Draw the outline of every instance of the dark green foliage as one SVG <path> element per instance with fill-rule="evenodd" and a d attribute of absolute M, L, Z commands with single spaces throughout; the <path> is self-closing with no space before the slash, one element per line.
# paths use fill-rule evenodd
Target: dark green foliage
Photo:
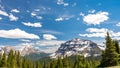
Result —
<path fill-rule="evenodd" d="M 4 52 L 1 59 L 1 65 L 0 66 L 3 67 L 7 67 L 7 65 L 6 54 Z"/>
<path fill-rule="evenodd" d="M 119 53 L 118 55 L 119 50 L 118 47 L 119 49 L 118 45 L 115 45 L 118 43 L 114 42 L 114 44 L 110 36 L 109 37 L 109 33 L 107 31 L 106 42 L 106 48 L 104 52 L 103 50 L 102 57 L 102 58 L 100 66 L 105 67 L 109 66 L 113 66 L 118 65 Z"/>
<path fill-rule="evenodd" d="M 120 54 L 119 42 L 117 40 L 113 40 L 113 45 L 115 46 L 116 50 L 117 53 Z"/>

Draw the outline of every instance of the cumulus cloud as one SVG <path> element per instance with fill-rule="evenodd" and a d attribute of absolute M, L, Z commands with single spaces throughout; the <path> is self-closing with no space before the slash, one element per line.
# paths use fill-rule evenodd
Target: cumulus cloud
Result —
<path fill-rule="evenodd" d="M 92 33 L 88 34 L 79 34 L 80 36 L 85 37 L 99 37 L 104 38 L 106 34 L 104 33 Z"/>
<path fill-rule="evenodd" d="M 17 9 L 12 9 L 11 12 L 19 13 L 20 11 Z"/>
<path fill-rule="evenodd" d="M 61 44 L 65 42 L 66 41 L 56 40 L 40 40 L 42 41 L 37 41 L 36 44 L 38 46 L 45 46 L 46 48 L 47 49 L 42 49 L 40 50 L 46 53 L 53 53 L 59 48 Z"/>
<path fill-rule="evenodd" d="M 116 26 L 120 26 L 120 22 L 119 21 L 116 25 Z"/>
<path fill-rule="evenodd" d="M 0 10 L 0 15 L 6 16 L 10 16 L 7 14 L 7 12 Z"/>
<path fill-rule="evenodd" d="M 20 19 L 12 14 L 9 15 L 10 21 L 18 21 L 16 20 Z"/>
<path fill-rule="evenodd" d="M 25 31 L 18 28 L 14 29 L 8 30 L 0 30 L 0 37 L 5 38 L 11 38 L 15 39 L 19 38 L 32 39 L 39 39 L 39 36 L 34 34 L 25 32 Z"/>
<path fill-rule="evenodd" d="M 70 3 L 65 3 L 64 0 L 57 0 L 57 4 L 60 5 L 68 6 L 69 4 Z"/>
<path fill-rule="evenodd" d="M 27 22 L 21 22 L 26 26 L 37 27 L 42 27 L 41 23 L 39 22 L 33 23 L 29 22 L 25 23 Z"/>
<path fill-rule="evenodd" d="M 83 21 L 87 23 L 87 24 L 91 24 L 96 25 L 103 23 L 103 22 L 108 20 L 110 18 L 108 17 L 109 13 L 107 12 L 99 12 L 95 14 L 89 14 L 85 16 L 83 16 Z"/>
<path fill-rule="evenodd" d="M 54 35 L 50 34 L 43 34 L 43 38 L 46 40 L 50 40 L 57 39 Z"/>
<path fill-rule="evenodd" d="M 109 31 L 108 29 L 104 28 L 99 29 L 97 28 L 89 28 L 85 30 L 88 32 L 92 32 L 90 33 L 97 32 L 101 33 L 102 32 L 103 33 Z"/>
<path fill-rule="evenodd" d="M 62 43 L 66 42 L 65 41 L 53 40 L 40 40 L 42 41 L 38 41 L 37 40 L 36 45 L 43 46 L 47 46 L 60 45 Z"/>
<path fill-rule="evenodd" d="M 101 29 L 97 28 L 89 28 L 85 30 L 90 33 L 83 34 L 79 34 L 80 36 L 85 37 L 98 37 L 105 38 L 107 32 L 109 32 L 111 37 L 113 38 L 120 39 L 120 32 L 115 32 L 106 28 L 99 28 Z"/>

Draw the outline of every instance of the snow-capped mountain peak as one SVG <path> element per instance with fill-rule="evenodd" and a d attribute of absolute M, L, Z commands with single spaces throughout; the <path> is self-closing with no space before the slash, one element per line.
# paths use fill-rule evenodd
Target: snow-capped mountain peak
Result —
<path fill-rule="evenodd" d="M 32 47 L 34 46 L 26 43 L 24 44 L 23 44 L 16 46 L 1 46 L 0 49 L 0 53 L 4 53 L 4 51 L 7 55 L 10 51 L 10 50 L 19 51 L 21 55 L 22 56 L 27 55 L 31 53 L 40 53 L 41 51 L 40 50 L 35 48 L 36 47 Z"/>
<path fill-rule="evenodd" d="M 54 53 L 51 55 L 49 56 L 52 58 L 56 58 L 60 56 L 63 57 L 67 55 L 67 56 L 76 55 L 76 54 L 86 56 L 84 57 L 92 56 L 96 56 L 101 55 L 101 51 L 99 47 L 98 48 L 97 44 L 89 40 L 85 40 L 77 38 L 71 40 L 64 42 L 66 43 L 61 44 L 60 48 Z"/>

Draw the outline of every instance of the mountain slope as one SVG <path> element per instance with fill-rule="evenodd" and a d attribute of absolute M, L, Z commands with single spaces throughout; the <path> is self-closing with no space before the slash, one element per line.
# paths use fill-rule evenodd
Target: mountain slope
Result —
<path fill-rule="evenodd" d="M 40 53 L 42 52 L 38 49 L 35 49 L 34 46 L 30 45 L 26 43 L 27 44 L 21 45 L 23 44 L 16 46 L 1 46 L 0 49 L 0 53 L 4 53 L 4 51 L 7 55 L 10 51 L 10 50 L 19 51 L 22 57 L 23 56 L 28 55 L 32 53 Z"/>
<path fill-rule="evenodd" d="M 54 53 L 49 56 L 52 58 L 56 58 L 60 56 L 61 57 L 63 57 L 67 55 L 68 56 L 77 55 L 75 54 L 79 55 L 83 55 L 85 57 L 93 56 L 97 56 L 101 55 L 102 51 L 101 50 L 97 45 L 97 44 L 89 40 L 85 40 L 77 38 L 76 38 L 74 39 L 73 39 L 62 44 L 61 45 L 59 49 Z"/>

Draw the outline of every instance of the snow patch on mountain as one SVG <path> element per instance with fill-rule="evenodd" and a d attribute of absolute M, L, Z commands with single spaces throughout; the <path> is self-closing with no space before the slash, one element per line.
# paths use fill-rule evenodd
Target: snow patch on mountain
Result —
<path fill-rule="evenodd" d="M 19 51 L 22 57 L 23 56 L 28 55 L 32 53 L 38 53 L 42 52 L 38 49 L 37 49 L 32 45 L 25 43 L 23 44 L 22 44 L 15 46 L 0 46 L 0 53 L 4 53 L 4 51 L 7 55 L 10 51 L 10 50 L 17 51 Z"/>
<path fill-rule="evenodd" d="M 89 40 L 85 40 L 77 38 L 70 40 L 62 44 L 61 45 L 59 49 L 54 53 L 49 56 L 52 58 L 63 57 L 67 55 L 68 56 L 77 55 L 75 54 L 80 55 L 81 55 L 85 57 L 93 56 L 97 56 L 101 55 L 102 51 L 99 47 L 101 46 L 99 46 L 95 43 Z"/>

